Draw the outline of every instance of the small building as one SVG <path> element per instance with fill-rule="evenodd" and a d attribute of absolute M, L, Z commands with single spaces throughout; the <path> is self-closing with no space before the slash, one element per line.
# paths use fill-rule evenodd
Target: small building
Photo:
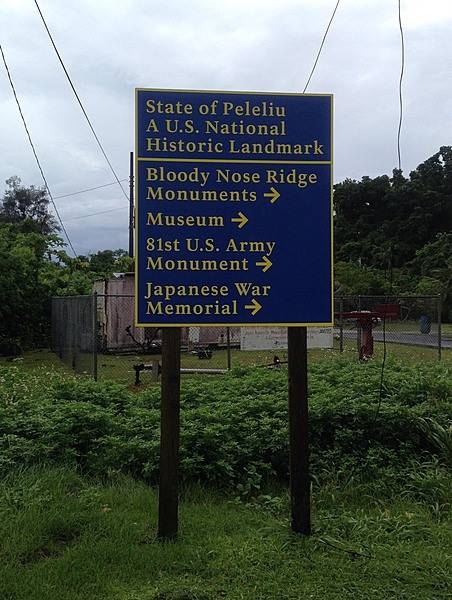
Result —
<path fill-rule="evenodd" d="M 93 293 L 97 293 L 97 316 L 99 343 L 101 349 L 108 352 L 142 350 L 142 345 L 146 344 L 146 337 L 149 337 L 145 329 L 134 327 L 134 273 L 114 273 L 111 278 L 98 280 L 93 283 Z"/>
<path fill-rule="evenodd" d="M 93 293 L 97 293 L 97 317 L 100 347 L 104 352 L 152 352 L 161 340 L 161 329 L 152 327 L 135 327 L 134 305 L 135 293 L 135 281 L 134 272 L 114 273 L 111 278 L 98 280 L 93 283 Z M 182 327 L 181 345 L 185 347 L 227 347 L 227 328 L 223 326 L 213 326 L 211 327 Z M 234 346 L 240 346 L 240 327 L 230 327 L 230 343 Z"/>

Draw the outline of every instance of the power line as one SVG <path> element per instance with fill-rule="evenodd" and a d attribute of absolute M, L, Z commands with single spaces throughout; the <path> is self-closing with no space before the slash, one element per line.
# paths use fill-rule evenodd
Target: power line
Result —
<path fill-rule="evenodd" d="M 25 119 L 12 79 L 8 65 L 1 44 L 0 46 L 0 50 L 9 81 L 21 118 L 32 150 L 47 191 L 48 193 L 56 215 L 70 247 L 75 257 L 77 257 L 77 254 L 72 243 L 62 220 L 49 187 L 40 162 L 27 125 Z"/>
<path fill-rule="evenodd" d="M 124 210 L 128 208 L 127 206 L 121 206 L 121 207 L 109 209 L 102 211 L 87 214 L 74 217 L 67 219 L 66 218 L 66 222 L 90 217 L 105 214 L 116 211 L 120 210 Z"/>
<path fill-rule="evenodd" d="M 401 151 L 400 144 L 401 132 L 403 116 L 403 105 L 402 86 L 404 71 L 405 54 L 404 41 L 404 36 L 402 24 L 401 13 L 401 0 L 398 0 L 398 17 L 401 40 L 401 67 L 399 83 L 399 120 L 397 136 L 398 169 L 401 170 Z"/>
<path fill-rule="evenodd" d="M 403 108 L 402 85 L 404 70 L 404 39 L 401 15 L 401 0 L 398 0 L 398 17 L 401 40 L 401 67 L 399 83 L 399 120 L 397 136 L 398 168 L 401 172 L 401 161 L 400 138 L 403 114 Z M 383 318 L 383 357 L 381 366 L 379 392 L 379 397 L 376 411 L 371 424 L 371 428 L 374 427 L 378 418 L 382 403 L 384 380 L 385 368 L 387 355 L 386 342 L 386 308 L 388 301 L 388 297 L 386 296 L 384 301 L 385 311 Z M 392 295 L 392 278 L 391 276 L 390 285 L 390 292 Z M 391 248 L 391 257 L 392 255 L 392 246 Z"/>
<path fill-rule="evenodd" d="M 326 39 L 329 30 L 336 13 L 338 7 L 341 0 L 337 0 L 337 2 L 330 19 L 322 39 L 321 44 L 319 49 L 313 66 L 304 88 L 302 93 L 305 93 L 308 86 L 316 68 L 318 61 Z"/>
<path fill-rule="evenodd" d="M 38 4 L 37 0 L 34 0 L 38 11 L 53 47 L 65 74 L 86 120 L 101 151 L 110 169 L 113 174 L 117 184 L 119 185 L 128 203 L 129 199 L 110 161 L 90 120 L 82 102 L 71 79 L 69 74 L 57 48 L 40 8 Z"/>
<path fill-rule="evenodd" d="M 89 188 L 75 192 L 63 195 L 53 197 L 55 198 L 53 199 L 59 199 L 68 197 L 84 193 L 86 192 L 95 190 L 114 185 L 117 185 L 117 181 L 106 184 L 100 185 L 95 187 Z M 128 180 L 128 178 L 124 178 L 126 179 L 122 179 L 119 181 L 123 182 Z"/>

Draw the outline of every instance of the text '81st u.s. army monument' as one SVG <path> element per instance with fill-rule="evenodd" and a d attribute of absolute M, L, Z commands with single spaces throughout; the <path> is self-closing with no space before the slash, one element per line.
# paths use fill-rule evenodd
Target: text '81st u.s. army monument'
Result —
<path fill-rule="evenodd" d="M 331 325 L 332 318 L 332 95 L 317 95 L 136 89 L 136 321 L 138 326 L 267 325 Z"/>

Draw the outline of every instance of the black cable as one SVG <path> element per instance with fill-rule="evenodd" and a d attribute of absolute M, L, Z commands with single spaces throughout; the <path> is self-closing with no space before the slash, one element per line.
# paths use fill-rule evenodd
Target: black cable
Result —
<path fill-rule="evenodd" d="M 387 308 L 386 310 L 388 300 L 386 296 L 384 301 L 383 330 L 383 357 L 381 367 L 380 375 L 379 392 L 379 396 L 376 410 L 370 426 L 371 430 L 374 427 L 378 418 L 381 407 L 383 395 L 384 376 L 386 360 L 387 355 L 386 336 L 386 316 Z"/>
<path fill-rule="evenodd" d="M 107 209 L 103 211 L 96 212 L 78 216 L 67 219 L 66 218 L 66 222 L 90 217 L 105 214 L 112 212 L 114 212 L 120 210 L 124 210 L 128 208 L 127 206 L 122 206 L 117 208 Z"/>
<path fill-rule="evenodd" d="M 302 93 L 305 93 L 308 86 L 316 68 L 319 58 L 329 30 L 335 15 L 340 2 L 340 0 L 337 0 L 337 2 L 328 24 L 323 37 L 320 47 L 318 52 L 313 66 L 309 76 Z"/>
<path fill-rule="evenodd" d="M 117 181 L 101 185 L 94 187 L 85 189 L 75 192 L 63 195 L 53 197 L 56 199 L 64 198 L 84 193 L 86 192 L 95 190 L 114 185 L 117 185 Z M 129 179 L 127 178 L 120 180 L 122 182 L 126 181 Z"/>
<path fill-rule="evenodd" d="M 34 0 L 36 6 L 53 47 L 74 94 L 90 128 L 101 151 L 110 169 L 113 174 L 117 184 L 119 185 L 128 203 L 129 199 L 103 147 L 88 116 L 88 115 L 80 98 L 71 79 L 54 41 L 37 1 L 38 0 Z"/>
<path fill-rule="evenodd" d="M 373 430 L 376 423 L 380 412 L 383 399 L 384 378 L 387 354 L 386 331 L 386 320 L 387 312 L 388 296 L 385 295 L 383 305 L 383 357 L 380 372 L 379 388 L 377 406 L 369 427 L 369 431 Z M 344 489 L 347 487 L 356 471 L 357 468 L 355 464 L 351 469 L 343 484 Z M 366 450 L 369 451 L 371 444 L 369 436 L 366 441 Z"/>
<path fill-rule="evenodd" d="M 401 158 L 400 141 L 402 124 L 403 114 L 403 107 L 402 86 L 404 71 L 405 54 L 404 41 L 404 36 L 401 17 L 401 0 L 398 0 L 398 15 L 399 25 L 401 40 L 401 67 L 399 83 L 399 120 L 397 138 L 398 167 L 401 172 Z"/>
<path fill-rule="evenodd" d="M 400 142 L 403 113 L 403 105 L 402 86 L 404 71 L 405 54 L 404 43 L 404 37 L 401 16 L 401 0 L 398 0 L 398 17 L 401 40 L 401 67 L 399 83 L 399 120 L 397 136 L 398 170 L 401 171 L 401 157 Z M 384 300 L 383 333 L 383 356 L 381 368 L 379 390 L 379 397 L 375 414 L 371 423 L 371 428 L 374 427 L 378 418 L 381 407 L 383 394 L 384 376 L 387 352 L 386 343 L 386 309 L 388 301 L 388 297 L 386 295 Z M 392 259 L 391 264 L 390 294 L 392 294 Z M 391 258 L 392 256 L 392 247 L 391 249 Z"/>
<path fill-rule="evenodd" d="M 77 257 L 77 254 L 71 241 L 60 215 L 49 187 L 40 162 L 27 125 L 21 107 L 12 79 L 8 65 L 1 44 L 0 46 L 0 51 L 10 84 L 27 136 L 44 183 L 59 222 L 68 242 L 69 245 L 75 257 Z"/>

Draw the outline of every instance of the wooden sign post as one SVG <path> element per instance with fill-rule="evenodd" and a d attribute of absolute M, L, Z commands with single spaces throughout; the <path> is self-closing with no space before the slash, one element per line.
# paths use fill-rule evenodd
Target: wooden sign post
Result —
<path fill-rule="evenodd" d="M 289 374 L 290 460 L 293 531 L 310 533 L 307 421 L 306 326 L 331 327 L 333 320 L 332 265 L 332 96 L 328 94 L 284 94 L 249 92 L 137 89 L 135 95 L 136 113 L 135 179 L 136 219 L 135 327 L 158 327 L 163 329 L 160 485 L 158 536 L 165 539 L 177 536 L 177 473 L 179 440 L 180 328 L 212 326 L 237 327 L 289 327 Z"/>
<path fill-rule="evenodd" d="M 159 488 L 158 538 L 173 539 L 177 537 L 178 529 L 178 472 L 180 428 L 180 352 L 181 328 L 164 328 L 162 332 L 162 361 L 161 384 L 161 426 Z"/>
<path fill-rule="evenodd" d="M 306 535 L 310 535 L 311 531 L 310 502 L 309 449 L 307 367 L 307 327 L 288 327 L 288 367 L 289 389 L 288 395 L 289 411 L 289 460 L 290 482 L 291 512 L 291 525 L 292 531 Z"/>

